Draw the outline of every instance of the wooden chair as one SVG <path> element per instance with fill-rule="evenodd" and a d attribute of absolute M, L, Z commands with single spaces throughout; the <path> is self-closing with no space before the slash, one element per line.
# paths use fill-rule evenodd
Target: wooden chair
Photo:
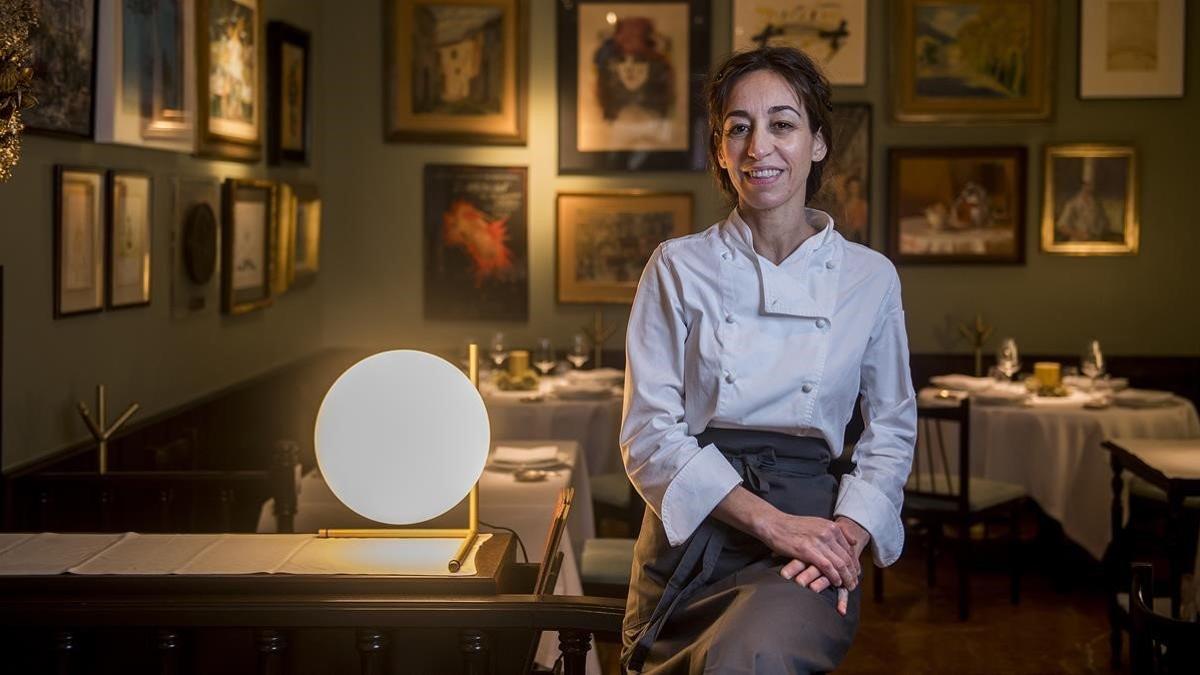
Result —
<path fill-rule="evenodd" d="M 643 500 L 633 487 L 626 472 L 622 470 L 614 472 L 599 474 L 590 477 L 589 481 L 597 533 L 603 533 L 605 521 L 616 521 L 625 524 L 628 536 L 636 537 L 639 531 L 645 507 Z"/>
<path fill-rule="evenodd" d="M 956 529 L 955 551 L 958 582 L 958 613 L 961 621 L 969 617 L 969 574 L 971 551 L 971 525 L 1006 517 L 1010 528 L 1009 538 L 1011 579 L 1010 598 L 1013 605 L 1019 601 L 1020 570 L 1019 557 L 1019 516 L 1028 496 L 1024 488 L 1015 484 L 972 477 L 970 473 L 970 400 L 964 400 L 958 405 L 918 405 L 918 436 L 912 471 L 905 488 L 904 516 L 906 521 L 924 524 L 927 534 L 927 576 L 930 587 L 934 584 L 936 564 L 935 549 L 942 542 L 944 526 L 951 525 Z M 952 464 L 943 427 L 948 423 L 957 425 L 958 437 L 957 467 Z M 874 584 L 875 601 L 881 601 L 883 592 L 883 570 L 875 567 Z"/>
<path fill-rule="evenodd" d="M 1153 566 L 1145 563 L 1133 563 L 1130 598 L 1131 648 L 1131 660 L 1132 672 L 1136 675 L 1155 673 L 1169 675 L 1200 672 L 1200 623 L 1174 619 L 1157 613 L 1146 603 L 1153 602 Z"/>

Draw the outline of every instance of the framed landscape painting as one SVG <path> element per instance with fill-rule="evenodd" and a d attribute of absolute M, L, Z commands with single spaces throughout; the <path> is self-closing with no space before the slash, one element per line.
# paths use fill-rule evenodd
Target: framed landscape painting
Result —
<path fill-rule="evenodd" d="M 1052 115 L 1051 52 L 1049 47 L 1054 3 L 1032 0 L 900 0 L 893 5 L 893 115 L 898 121 L 920 123 L 981 123 L 1046 120 Z"/>
<path fill-rule="evenodd" d="M 976 148 L 893 148 L 889 152 L 890 195 L 888 255 L 897 263 L 975 263 L 1024 264 L 1026 151 L 1024 147 L 980 147 Z"/>
<path fill-rule="evenodd" d="M 833 157 L 825 164 L 822 188 L 813 198 L 809 206 L 825 211 L 833 217 L 836 228 L 847 240 L 866 245 L 870 242 L 870 224 L 869 211 L 871 188 L 871 105 L 866 103 L 834 104 L 833 121 L 835 132 Z"/>
<path fill-rule="evenodd" d="M 639 278 L 651 254 L 662 241 L 691 233 L 693 202 L 691 193 L 634 192 L 562 193 L 557 196 L 557 277 L 558 301 L 566 303 L 632 303 Z"/>
<path fill-rule="evenodd" d="M 611 171 L 702 170 L 706 165 L 706 124 L 702 108 L 701 90 L 709 65 L 709 4 L 707 0 L 648 2 L 641 1 L 611 2 L 585 0 L 558 3 L 559 172 L 580 173 Z"/>
<path fill-rule="evenodd" d="M 1138 253 L 1139 225 L 1135 150 L 1128 145 L 1048 145 L 1045 154 L 1045 185 L 1041 234 L 1042 251 L 1072 255 L 1117 255 Z"/>
<path fill-rule="evenodd" d="M 1084 99 L 1097 98 L 1177 98 L 1184 96 L 1186 5 L 1184 0 L 1129 0 L 1117 2 L 1090 2 L 1085 0 L 1080 5 L 1079 97 Z"/>
<path fill-rule="evenodd" d="M 271 288 L 276 221 L 276 186 L 271 181 L 244 179 L 227 179 L 224 186 L 221 242 L 222 246 L 221 266 L 223 311 L 228 314 L 241 314 L 269 306 L 272 302 Z"/>
<path fill-rule="evenodd" d="M 96 21 L 96 0 L 44 0 L 39 2 L 40 18 L 38 25 L 30 31 L 29 43 L 33 53 L 33 74 L 31 92 L 39 104 L 21 113 L 27 130 L 91 139 L 93 133 L 93 99 L 95 76 Z"/>
<path fill-rule="evenodd" d="M 197 134 L 196 145 L 198 154 L 217 158 L 254 162 L 261 157 L 262 99 L 261 90 L 263 55 L 263 18 L 259 0 L 195 0 L 197 31 Z"/>
<path fill-rule="evenodd" d="M 134 171 L 110 171 L 108 178 L 108 265 L 107 305 L 110 309 L 148 305 L 150 301 L 153 203 L 152 196 L 152 179 L 149 173 Z"/>
<path fill-rule="evenodd" d="M 105 259 L 105 238 L 104 173 L 98 169 L 55 166 L 54 240 L 54 318 L 102 310 L 104 302 Z"/>
<path fill-rule="evenodd" d="M 528 317 L 528 221 L 527 168 L 521 167 L 427 165 L 424 170 L 424 228 L 425 232 L 424 281 L 424 316 L 429 319 L 526 321 Z"/>
<path fill-rule="evenodd" d="M 790 46 L 800 49 L 818 61 L 832 84 L 856 86 L 866 85 L 867 31 L 867 0 L 733 0 L 732 48 L 734 52 L 768 46 Z"/>
<path fill-rule="evenodd" d="M 526 139 L 528 49 L 527 0 L 385 0 L 385 139 L 393 141 L 522 145 Z"/>

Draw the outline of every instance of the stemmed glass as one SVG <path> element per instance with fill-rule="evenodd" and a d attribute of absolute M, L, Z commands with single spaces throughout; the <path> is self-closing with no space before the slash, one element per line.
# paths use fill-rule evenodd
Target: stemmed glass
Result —
<path fill-rule="evenodd" d="M 581 369 L 586 362 L 590 359 L 589 348 L 585 337 L 581 334 L 575 334 L 573 338 L 573 344 L 571 349 L 567 356 L 568 359 L 576 369 Z"/>
<path fill-rule="evenodd" d="M 547 338 L 540 338 L 534 354 L 533 364 L 541 374 L 543 376 L 548 375 L 554 368 L 556 364 L 555 353 L 551 341 Z"/>
<path fill-rule="evenodd" d="M 1090 340 L 1084 350 L 1081 359 L 1080 372 L 1090 380 L 1090 385 L 1089 390 L 1095 390 L 1096 383 L 1096 379 L 1104 374 L 1105 370 L 1105 362 L 1098 340 Z"/>
<path fill-rule="evenodd" d="M 1001 373 L 1009 380 L 1018 372 L 1020 371 L 1021 365 L 1018 348 L 1014 339 L 1010 338 L 1006 338 L 1002 342 L 997 352 L 997 370 Z"/>
<path fill-rule="evenodd" d="M 498 332 L 492 337 L 490 354 L 494 365 L 497 369 L 504 363 L 508 356 L 508 351 L 506 346 L 505 337 L 502 332 Z"/>

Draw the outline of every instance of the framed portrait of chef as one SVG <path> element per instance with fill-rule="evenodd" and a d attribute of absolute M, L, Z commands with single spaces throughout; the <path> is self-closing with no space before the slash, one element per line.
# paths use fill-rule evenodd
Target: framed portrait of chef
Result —
<path fill-rule="evenodd" d="M 402 142 L 522 145 L 526 142 L 528 50 L 527 45 L 528 4 L 526 0 L 384 0 L 385 38 L 385 140 Z"/>
<path fill-rule="evenodd" d="M 701 91 L 709 66 L 709 0 L 603 2 L 581 0 L 558 3 L 559 173 L 588 173 L 612 171 L 704 170 L 706 163 L 706 127 Z"/>
<path fill-rule="evenodd" d="M 1045 153 L 1045 183 L 1041 232 L 1042 250 L 1049 253 L 1072 255 L 1126 255 L 1138 253 L 1139 227 L 1135 156 L 1134 148 L 1128 146 L 1075 144 L 1047 146 Z"/>

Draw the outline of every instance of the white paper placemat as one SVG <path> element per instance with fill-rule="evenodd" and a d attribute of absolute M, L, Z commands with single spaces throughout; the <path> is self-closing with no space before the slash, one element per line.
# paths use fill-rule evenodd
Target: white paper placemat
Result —
<path fill-rule="evenodd" d="M 353 538 L 325 539 L 313 538 L 275 572 L 281 574 L 354 574 L 422 576 L 473 576 L 476 572 L 475 557 L 481 545 L 490 538 L 491 534 L 480 534 L 458 573 L 448 571 L 448 562 L 462 543 L 462 538 L 442 539 L 417 539 Z"/>
<path fill-rule="evenodd" d="M 0 554 L 32 538 L 36 534 L 32 533 L 0 533 Z"/>
<path fill-rule="evenodd" d="M 184 566 L 222 538 L 222 534 L 150 534 L 128 533 L 123 539 L 91 558 L 69 569 L 71 574 L 92 575 L 138 575 L 171 574 Z"/>
<path fill-rule="evenodd" d="M 176 570 L 175 574 L 228 575 L 265 573 L 273 573 L 285 564 L 302 546 L 315 538 L 312 534 L 270 534 L 266 535 L 250 534 L 224 534 L 215 542 Z"/>
<path fill-rule="evenodd" d="M 94 556 L 126 536 L 125 534 L 73 534 L 39 533 L 0 553 L 0 575 L 57 575 Z"/>

